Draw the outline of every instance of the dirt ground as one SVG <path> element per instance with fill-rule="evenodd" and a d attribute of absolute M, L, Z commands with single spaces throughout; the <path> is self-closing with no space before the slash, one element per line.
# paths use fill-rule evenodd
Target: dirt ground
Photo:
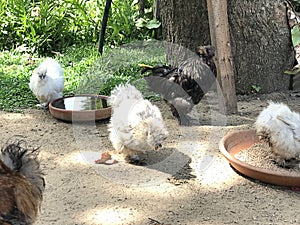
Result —
<path fill-rule="evenodd" d="M 107 126 L 108 120 L 94 123 L 74 124 L 56 120 L 49 112 L 35 109 L 26 110 L 22 113 L 14 113 L 0 112 L 1 146 L 12 136 L 21 135 L 30 145 L 35 147 L 40 146 L 40 155 L 42 168 L 45 173 L 46 187 L 42 208 L 37 225 L 139 225 L 168 225 L 248 224 L 300 224 L 300 215 L 297 209 L 300 204 L 300 192 L 294 189 L 270 185 L 246 178 L 236 173 L 218 151 L 218 145 L 221 138 L 229 131 L 248 129 L 252 127 L 256 117 L 269 100 L 283 102 L 287 104 L 293 109 L 300 112 L 300 98 L 287 93 L 274 93 L 265 95 L 238 96 L 238 113 L 230 116 L 223 116 L 215 111 L 217 107 L 216 100 L 213 96 L 205 98 L 191 115 L 194 119 L 194 125 L 189 127 L 179 127 L 164 102 L 155 102 L 161 110 L 170 134 L 160 152 L 146 154 L 147 166 L 137 166 L 126 164 L 122 160 L 117 164 L 109 166 L 105 165 L 95 165 L 94 160 L 99 158 L 101 153 L 112 149 L 108 136 Z M 118 158 L 119 154 L 112 157 Z"/>

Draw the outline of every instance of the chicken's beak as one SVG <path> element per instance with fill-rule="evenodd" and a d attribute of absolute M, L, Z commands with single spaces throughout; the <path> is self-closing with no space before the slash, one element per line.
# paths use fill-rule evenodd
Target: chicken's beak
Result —
<path fill-rule="evenodd" d="M 159 143 L 155 145 L 155 150 L 158 150 L 163 146 Z"/>

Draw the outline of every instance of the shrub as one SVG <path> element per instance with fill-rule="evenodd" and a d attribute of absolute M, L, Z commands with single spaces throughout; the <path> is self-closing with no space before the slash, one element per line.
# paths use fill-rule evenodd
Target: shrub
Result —
<path fill-rule="evenodd" d="M 34 52 L 44 55 L 63 51 L 68 47 L 77 44 L 83 45 L 89 43 L 97 43 L 102 17 L 105 4 L 105 0 L 60 0 L 56 1 L 48 0 L 0 0 L 0 27 L 1 31 L 0 40 L 0 50 L 9 50 L 19 48 L 21 51 Z M 115 0 L 112 5 L 106 36 L 106 43 L 110 46 L 120 45 L 138 39 L 146 39 L 150 37 L 149 26 L 136 26 L 137 22 L 140 18 L 136 4 L 132 4 L 132 0 Z M 149 17 L 151 14 L 149 13 L 145 16 Z"/>

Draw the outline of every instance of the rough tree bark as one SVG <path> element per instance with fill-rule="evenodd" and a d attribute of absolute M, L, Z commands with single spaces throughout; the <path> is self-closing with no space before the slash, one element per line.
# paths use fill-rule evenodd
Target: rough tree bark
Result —
<path fill-rule="evenodd" d="M 294 55 L 292 47 L 291 38 L 286 16 L 286 7 L 283 0 L 262 0 L 258 1 L 244 0 L 228 0 L 228 12 L 231 40 L 233 60 L 235 65 L 234 72 L 237 93 L 248 93 L 254 90 L 250 86 L 255 85 L 261 88 L 261 93 L 265 93 L 283 90 L 287 90 L 289 86 L 289 76 L 284 74 L 284 71 L 291 68 L 294 61 Z M 210 43 L 208 17 L 205 0 L 169 0 L 167 1 L 161 1 L 161 17 L 164 37 L 166 41 L 179 44 L 194 51 L 196 46 Z"/>
<path fill-rule="evenodd" d="M 209 27 L 207 13 L 206 2 L 202 0 L 160 0 L 160 12 L 164 39 L 169 42 L 179 44 L 195 52 L 197 46 L 202 45 L 206 45 L 210 43 L 209 32 Z"/>
<path fill-rule="evenodd" d="M 286 6 L 283 0 L 262 0 L 258 1 L 242 0 L 237 1 L 233 0 L 228 0 L 228 7 L 231 38 L 235 68 L 236 85 L 238 93 L 246 93 L 251 91 L 251 86 L 254 85 L 261 87 L 263 92 L 270 92 L 280 90 L 287 90 L 289 86 L 289 76 L 283 73 L 286 70 L 292 68 L 294 60 L 294 55 L 292 47 L 290 32 L 286 15 Z"/>
<path fill-rule="evenodd" d="M 143 17 L 145 13 L 145 10 L 146 0 L 139 0 L 138 3 L 138 10 L 141 17 Z"/>

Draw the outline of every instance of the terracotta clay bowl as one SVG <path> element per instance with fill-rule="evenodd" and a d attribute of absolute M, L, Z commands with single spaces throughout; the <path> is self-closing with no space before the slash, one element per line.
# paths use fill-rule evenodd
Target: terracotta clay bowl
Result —
<path fill-rule="evenodd" d="M 78 95 L 65 97 L 56 99 L 49 104 L 49 109 L 51 114 L 56 118 L 61 120 L 70 122 L 75 121 L 95 121 L 109 118 L 111 115 L 111 107 L 107 105 L 107 100 L 108 96 L 87 94 L 85 95 Z"/>
<path fill-rule="evenodd" d="M 230 133 L 223 137 L 219 145 L 219 148 L 221 152 L 231 165 L 235 169 L 242 174 L 248 177 L 259 180 L 266 183 L 283 186 L 300 187 L 300 176 L 293 175 L 289 175 L 267 169 L 256 167 L 241 161 L 235 158 L 235 154 L 241 151 L 250 147 L 254 144 L 260 142 L 254 130 L 246 130 L 244 131 L 238 131 Z"/>

